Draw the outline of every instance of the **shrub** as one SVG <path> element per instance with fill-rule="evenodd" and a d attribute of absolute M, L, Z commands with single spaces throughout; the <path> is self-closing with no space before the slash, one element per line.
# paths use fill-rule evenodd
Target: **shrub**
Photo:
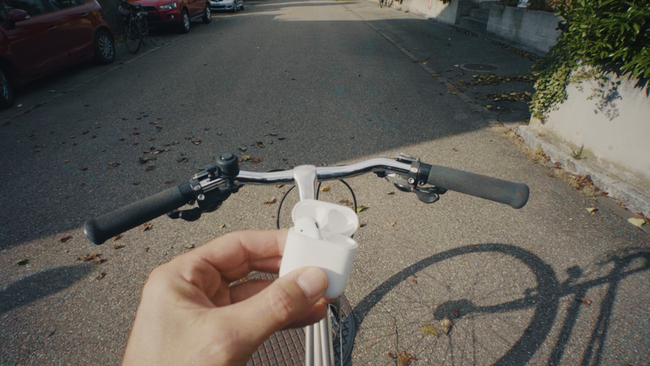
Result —
<path fill-rule="evenodd" d="M 561 26 L 563 33 L 557 43 L 546 56 L 534 65 L 532 70 L 537 79 L 535 86 L 536 92 L 530 104 L 530 109 L 534 117 L 543 119 L 549 110 L 566 99 L 566 89 L 571 72 L 581 65 L 594 67 L 604 73 L 604 68 L 619 70 L 624 74 L 629 74 L 634 78 L 650 78 L 650 6 L 646 0 L 567 0 L 557 6 L 558 13 L 566 21 Z"/>

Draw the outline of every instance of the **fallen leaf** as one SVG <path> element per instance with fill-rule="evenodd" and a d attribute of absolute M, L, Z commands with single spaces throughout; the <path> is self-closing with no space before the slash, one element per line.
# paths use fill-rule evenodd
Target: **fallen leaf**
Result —
<path fill-rule="evenodd" d="M 148 162 L 149 160 L 149 158 L 141 157 L 139 157 L 138 161 L 140 164 L 144 164 Z M 149 151 L 147 150 L 143 150 L 147 152 Z"/>
<path fill-rule="evenodd" d="M 82 171 L 87 171 L 88 169 L 88 167 L 84 167 L 86 166 L 82 167 L 79 169 Z"/>
<path fill-rule="evenodd" d="M 389 358 L 393 359 L 397 358 L 396 357 L 393 352 L 388 352 L 387 355 Z"/>
<path fill-rule="evenodd" d="M 457 148 L 453 147 L 452 146 L 452 151 L 457 152 L 459 151 Z"/>
<path fill-rule="evenodd" d="M 453 311 L 455 318 L 460 318 L 460 310 L 458 308 L 454 308 Z"/>
<path fill-rule="evenodd" d="M 171 184 L 175 182 L 175 180 L 173 179 L 167 179 L 169 180 L 165 180 L 163 183 L 167 184 Z"/>
<path fill-rule="evenodd" d="M 330 189 L 331 188 L 327 185 L 326 185 L 321 188 L 321 192 L 328 192 Z"/>
<path fill-rule="evenodd" d="M 409 366 L 412 362 L 417 361 L 417 358 L 410 354 L 405 351 L 402 351 L 397 357 L 397 362 L 398 366 Z"/>
<path fill-rule="evenodd" d="M 204 127 L 204 130 L 207 131 L 211 128 L 208 127 Z"/>
<path fill-rule="evenodd" d="M 22 258 L 24 259 L 20 259 L 15 262 L 14 261 L 14 265 L 24 265 L 28 264 L 29 260 L 26 258 Z"/>
<path fill-rule="evenodd" d="M 592 301 L 584 298 L 578 297 L 576 297 L 575 300 L 578 301 L 582 302 L 585 306 L 591 306 L 589 305 L 593 302 Z"/>
<path fill-rule="evenodd" d="M 388 227 L 394 227 L 396 224 L 396 222 L 392 221 L 387 221 L 386 223 L 385 221 L 385 226 Z"/>
<path fill-rule="evenodd" d="M 418 284 L 417 278 L 414 276 L 409 276 L 407 279 L 411 284 L 416 285 Z"/>
<path fill-rule="evenodd" d="M 134 181 L 134 182 L 131 183 L 136 186 L 139 185 L 139 182 Z"/>
<path fill-rule="evenodd" d="M 63 236 L 58 240 L 63 243 L 64 243 L 70 239 L 72 238 L 72 236 L 67 234 Z"/>
<path fill-rule="evenodd" d="M 144 248 L 145 252 L 149 252 L 150 247 L 149 249 L 149 247 L 146 247 Z"/>
<path fill-rule="evenodd" d="M 444 334 L 449 334 L 449 332 L 451 328 L 453 325 L 452 321 L 450 320 L 448 316 L 444 316 L 446 317 L 442 319 L 439 324 Z"/>
<path fill-rule="evenodd" d="M 594 207 L 590 207 L 592 208 L 586 208 L 586 210 L 591 214 L 595 214 L 598 210 L 599 212 L 599 209 Z"/>
<path fill-rule="evenodd" d="M 96 253 L 92 252 L 94 253 L 89 253 L 85 255 L 81 254 L 77 254 L 77 259 L 82 261 L 87 262 L 91 261 L 96 264 L 99 264 L 107 260 L 102 258 L 100 253 Z"/>
<path fill-rule="evenodd" d="M 140 226 L 142 232 L 152 230 L 152 224 L 149 222 L 145 223 Z"/>
<path fill-rule="evenodd" d="M 97 276 L 97 280 L 101 280 L 102 279 L 106 276 L 106 272 L 102 272 Z"/>
<path fill-rule="evenodd" d="M 631 218 L 627 220 L 629 222 L 633 225 L 634 225 L 640 228 L 641 227 L 646 224 L 646 221 L 644 219 L 638 218 Z"/>
<path fill-rule="evenodd" d="M 269 136 L 275 137 L 279 134 L 275 133 L 270 133 L 266 135 Z"/>
<path fill-rule="evenodd" d="M 195 139 L 193 139 L 192 142 L 194 145 L 198 145 L 201 144 L 202 140 L 197 138 Z"/>
<path fill-rule="evenodd" d="M 358 228 L 361 228 L 367 226 L 367 223 L 359 223 Z"/>
<path fill-rule="evenodd" d="M 263 162 L 263 157 L 259 156 L 261 157 L 251 157 L 250 162 L 256 165 L 260 163 L 261 162 Z"/>
<path fill-rule="evenodd" d="M 340 203 L 348 206 L 353 207 L 353 205 L 349 200 L 345 199 L 342 199 L 338 202 Z"/>
<path fill-rule="evenodd" d="M 286 139 L 286 137 L 279 137 L 278 140 L 282 141 Z"/>
<path fill-rule="evenodd" d="M 115 243 L 112 245 L 113 249 L 118 250 L 124 247 L 125 247 L 125 245 L 121 243 Z"/>
<path fill-rule="evenodd" d="M 366 206 L 358 206 L 356 210 L 357 213 L 359 213 L 368 209 L 368 207 Z"/>
<path fill-rule="evenodd" d="M 122 238 L 122 234 L 118 234 L 118 235 L 112 238 L 114 242 L 115 241 L 120 240 Z"/>
<path fill-rule="evenodd" d="M 185 247 L 183 248 L 188 249 L 193 249 L 195 246 L 192 244 L 187 244 L 183 246 Z"/>
<path fill-rule="evenodd" d="M 239 150 L 243 152 L 245 152 L 247 149 L 247 147 L 239 147 Z"/>
<path fill-rule="evenodd" d="M 263 148 L 265 147 L 263 142 L 261 141 L 259 141 L 256 143 L 259 148 Z"/>
<path fill-rule="evenodd" d="M 163 118 L 161 116 L 157 116 L 157 119 L 160 120 Z"/>
<path fill-rule="evenodd" d="M 64 160 L 64 163 L 68 163 L 71 161 L 69 160 Z"/>
<path fill-rule="evenodd" d="M 271 205 L 276 203 L 278 201 L 274 198 L 272 198 L 267 200 L 263 203 L 266 205 Z"/>
<path fill-rule="evenodd" d="M 224 224 L 218 224 L 217 227 L 219 230 L 224 228 L 227 226 Z"/>
<path fill-rule="evenodd" d="M 178 163 L 182 162 L 187 162 L 189 161 L 188 158 L 184 157 L 179 157 L 176 159 Z"/>
<path fill-rule="evenodd" d="M 147 167 L 146 165 L 145 171 L 147 171 L 147 172 L 151 171 L 156 167 L 153 165 L 148 165 Z"/>
<path fill-rule="evenodd" d="M 276 184 L 275 187 L 279 189 L 285 186 L 283 185 L 285 184 Z"/>
<path fill-rule="evenodd" d="M 171 145 L 175 145 L 179 144 L 179 142 L 175 140 L 176 141 L 172 141 L 171 144 Z"/>
<path fill-rule="evenodd" d="M 116 167 L 120 165 L 120 163 L 118 162 L 109 162 L 108 164 L 108 168 L 111 169 Z"/>
<path fill-rule="evenodd" d="M 421 331 L 426 334 L 430 334 L 436 337 L 439 337 L 440 334 L 433 324 L 426 324 L 421 327 Z"/>

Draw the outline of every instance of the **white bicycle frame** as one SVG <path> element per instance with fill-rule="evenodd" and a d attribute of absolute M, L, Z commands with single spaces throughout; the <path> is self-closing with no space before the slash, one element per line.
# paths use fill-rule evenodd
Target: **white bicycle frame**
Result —
<path fill-rule="evenodd" d="M 328 312 L 324 319 L 319 322 L 304 328 L 305 332 L 305 364 L 308 366 L 329 366 L 335 364 L 332 334 L 329 311 L 328 306 Z M 312 199 L 316 198 L 316 189 L 317 180 L 316 167 L 312 165 L 304 165 L 294 168 L 294 179 L 299 191 L 300 200 Z M 342 362 L 342 353 L 340 358 Z M 341 353 L 343 348 L 340 348 Z"/>

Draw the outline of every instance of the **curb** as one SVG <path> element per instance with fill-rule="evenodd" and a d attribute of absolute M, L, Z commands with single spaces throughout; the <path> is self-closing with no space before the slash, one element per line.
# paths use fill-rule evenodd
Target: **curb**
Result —
<path fill-rule="evenodd" d="M 594 184 L 601 190 L 608 193 L 609 197 L 622 201 L 630 211 L 643 213 L 646 217 L 650 217 L 650 197 L 645 196 L 629 185 L 612 178 L 605 173 L 578 160 L 573 159 L 570 155 L 544 139 L 527 126 L 519 125 L 515 133 L 523 139 L 525 144 L 535 149 L 540 148 L 543 150 L 544 154 L 548 156 L 552 162 L 558 162 L 562 164 L 563 169 L 573 174 L 582 175 L 589 175 Z"/>

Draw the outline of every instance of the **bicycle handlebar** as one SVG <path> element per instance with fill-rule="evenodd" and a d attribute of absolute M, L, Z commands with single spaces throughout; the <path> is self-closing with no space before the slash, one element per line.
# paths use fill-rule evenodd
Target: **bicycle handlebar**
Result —
<path fill-rule="evenodd" d="M 461 193 L 463 193 L 509 205 L 516 209 L 522 208 L 526 204 L 529 194 L 529 187 L 521 183 L 515 183 L 486 176 L 454 169 L 435 165 L 431 167 L 427 182 L 432 185 Z"/>
<path fill-rule="evenodd" d="M 101 244 L 112 237 L 179 208 L 188 203 L 192 203 L 196 200 L 203 204 L 207 212 L 216 209 L 232 192 L 236 192 L 242 184 L 269 184 L 290 183 L 294 182 L 294 170 L 270 172 L 261 172 L 239 171 L 235 177 L 223 177 L 218 174 L 218 168 L 213 168 L 194 176 L 189 182 L 159 193 L 102 216 L 86 221 L 84 228 L 87 237 L 95 244 Z M 409 161 L 378 158 L 365 160 L 354 164 L 330 167 L 316 167 L 316 177 L 317 181 L 337 180 L 372 172 L 394 173 L 403 176 L 416 176 L 418 180 L 408 181 L 415 187 L 428 183 L 444 190 L 451 190 L 509 205 L 517 209 L 526 205 L 530 189 L 524 184 L 511 182 L 445 167 L 422 164 L 417 160 Z"/>

